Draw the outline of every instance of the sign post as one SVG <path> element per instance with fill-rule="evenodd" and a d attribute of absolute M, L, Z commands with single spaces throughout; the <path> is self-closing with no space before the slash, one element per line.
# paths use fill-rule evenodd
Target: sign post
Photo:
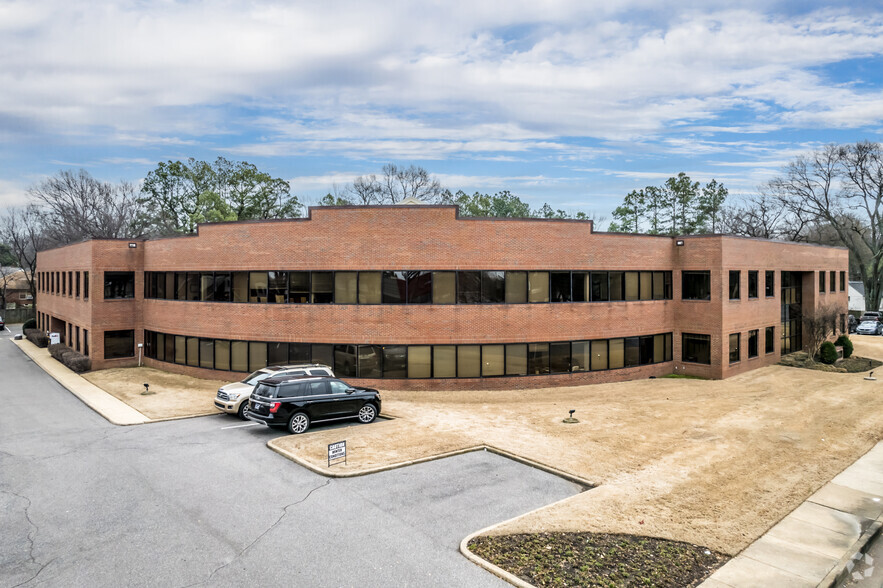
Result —
<path fill-rule="evenodd" d="M 346 440 L 334 443 L 328 445 L 328 467 L 331 467 L 332 461 L 336 462 L 334 465 L 341 462 L 339 460 L 343 459 L 343 463 L 346 464 Z"/>

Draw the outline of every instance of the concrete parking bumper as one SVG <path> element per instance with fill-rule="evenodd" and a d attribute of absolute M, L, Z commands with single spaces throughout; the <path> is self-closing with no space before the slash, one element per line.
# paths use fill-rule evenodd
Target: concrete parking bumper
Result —
<path fill-rule="evenodd" d="M 819 490 L 741 553 L 721 568 L 702 584 L 701 588 L 738 588 L 760 586 L 776 586 L 784 588 L 828 588 L 835 585 L 847 576 L 855 554 L 863 551 L 883 526 L 883 441 Z"/>
<path fill-rule="evenodd" d="M 133 425 L 147 423 L 153 420 L 86 380 L 50 356 L 47 349 L 40 348 L 25 340 L 12 340 L 31 360 L 93 410 L 112 423 L 118 425 Z"/>

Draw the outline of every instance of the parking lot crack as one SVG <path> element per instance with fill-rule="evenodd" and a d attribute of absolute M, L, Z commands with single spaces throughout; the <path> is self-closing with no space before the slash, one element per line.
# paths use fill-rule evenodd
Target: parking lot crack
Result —
<path fill-rule="evenodd" d="M 28 545 L 28 558 L 31 563 L 40 567 L 30 578 L 12 587 L 17 588 L 32 581 L 37 578 L 47 566 L 53 562 L 55 558 L 45 563 L 40 562 L 34 557 L 35 538 L 40 529 L 30 516 L 30 509 L 32 506 L 32 502 L 28 497 L 10 490 L 0 489 L 1 492 L 8 494 L 26 502 L 24 509 L 24 515 L 30 527 L 27 537 Z"/>
<path fill-rule="evenodd" d="M 289 510 L 307 501 L 314 492 L 329 485 L 333 480 L 329 478 L 323 483 L 313 488 L 302 498 L 283 507 L 282 511 L 278 518 L 252 541 L 242 549 L 228 562 L 214 569 L 208 577 L 201 581 L 186 585 L 182 588 L 188 588 L 209 583 L 217 573 L 233 564 L 237 560 L 269 533 L 275 529 L 285 518 L 288 514 Z"/>

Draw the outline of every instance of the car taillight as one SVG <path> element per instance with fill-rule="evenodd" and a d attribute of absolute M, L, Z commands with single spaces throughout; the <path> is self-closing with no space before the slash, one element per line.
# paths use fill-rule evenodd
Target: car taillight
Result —
<path fill-rule="evenodd" d="M 273 402 L 275 403 L 271 403 L 269 411 L 271 413 L 276 413 L 279 408 L 282 404 L 279 402 Z"/>

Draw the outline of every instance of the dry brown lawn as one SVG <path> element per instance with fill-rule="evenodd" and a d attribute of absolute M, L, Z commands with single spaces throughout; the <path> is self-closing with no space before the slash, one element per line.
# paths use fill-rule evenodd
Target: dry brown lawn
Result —
<path fill-rule="evenodd" d="M 147 367 L 138 368 L 115 368 L 86 373 L 83 377 L 151 419 L 161 419 L 216 414 L 220 411 L 214 407 L 213 401 L 219 387 L 228 382 L 216 380 L 208 380 L 170 373 Z M 149 383 L 150 395 L 141 395 L 145 391 L 143 383 Z"/>
<path fill-rule="evenodd" d="M 883 372 L 879 382 L 864 381 L 865 374 L 828 373 L 773 365 L 722 381 L 659 379 L 589 386 L 520 391 L 421 392 L 383 392 L 383 412 L 398 418 L 368 426 L 316 431 L 279 439 L 276 443 L 319 468 L 325 468 L 327 443 L 347 439 L 349 463 L 333 467 L 336 472 L 365 470 L 477 445 L 490 445 L 566 471 L 599 484 L 597 488 L 529 514 L 496 529 L 494 533 L 554 531 L 590 531 L 654 536 L 693 543 L 731 554 L 739 552 L 883 437 Z M 855 354 L 883 359 L 883 338 L 854 336 Z M 575 409 L 579 424 L 562 424 L 568 409 Z"/>

